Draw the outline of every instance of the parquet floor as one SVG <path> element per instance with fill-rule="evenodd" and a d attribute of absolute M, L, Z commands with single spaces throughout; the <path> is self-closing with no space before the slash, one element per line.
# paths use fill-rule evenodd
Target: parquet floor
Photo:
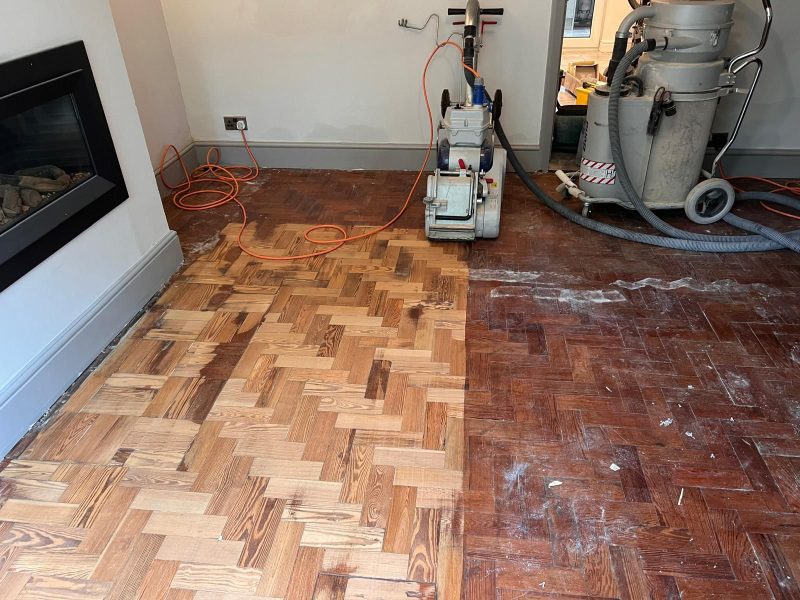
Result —
<path fill-rule="evenodd" d="M 286 599 L 460 598 L 462 525 L 457 515 L 463 480 L 464 341 L 468 271 L 457 246 L 431 246 L 420 230 L 393 230 L 338 251 L 335 256 L 294 263 L 261 263 L 241 254 L 235 244 L 236 227 L 228 227 L 219 243 L 184 270 L 132 332 L 69 400 L 54 421 L 3 469 L 0 491 L 0 598 Z M 303 251 L 303 225 L 283 224 L 258 244 L 278 255 Z"/>
<path fill-rule="evenodd" d="M 141 322 L 43 430 L 23 440 L 0 472 L 0 599 L 33 598 L 240 598 L 533 600 L 538 599 L 800 599 L 800 259 L 789 253 L 719 256 L 680 253 L 617 242 L 570 225 L 531 201 L 514 176 L 509 178 L 500 240 L 430 246 L 422 240 L 422 204 L 414 204 L 391 234 L 302 265 L 265 265 L 242 257 L 218 224 L 238 219 L 235 207 L 191 214 L 166 209 L 190 259 L 185 269 Z M 259 246 L 300 250 L 299 223 L 334 222 L 354 226 L 387 221 L 403 199 L 413 173 L 272 171 L 244 190 Z M 644 228 L 624 210 L 600 209 L 603 220 Z M 744 209 L 763 222 L 786 227 L 786 222 L 754 207 Z"/>
<path fill-rule="evenodd" d="M 621 243 L 568 225 L 512 191 L 500 240 L 472 245 L 467 343 L 469 376 L 465 412 L 469 473 L 465 490 L 466 599 L 518 600 L 541 598 L 700 599 L 800 599 L 800 258 L 788 252 L 725 256 L 680 253 Z M 595 213 L 629 226 L 641 224 L 621 210 L 599 210 Z M 772 219 L 765 211 L 750 207 L 751 216 L 787 228 L 791 223 Z"/>

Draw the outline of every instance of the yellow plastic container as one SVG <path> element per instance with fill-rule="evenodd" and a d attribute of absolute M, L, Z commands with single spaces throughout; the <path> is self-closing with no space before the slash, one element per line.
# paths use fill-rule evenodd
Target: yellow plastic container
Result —
<path fill-rule="evenodd" d="M 575 88 L 576 104 L 579 105 L 588 105 L 589 94 L 590 94 L 592 90 L 588 88 L 581 88 Z"/>

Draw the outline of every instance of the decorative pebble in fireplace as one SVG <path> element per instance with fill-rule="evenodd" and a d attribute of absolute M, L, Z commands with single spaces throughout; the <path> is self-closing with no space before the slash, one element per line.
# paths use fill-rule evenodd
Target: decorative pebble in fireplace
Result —
<path fill-rule="evenodd" d="M 81 41 L 0 65 L 0 290 L 8 286 L 90 226 L 127 198 L 127 193 L 87 54 Z"/>

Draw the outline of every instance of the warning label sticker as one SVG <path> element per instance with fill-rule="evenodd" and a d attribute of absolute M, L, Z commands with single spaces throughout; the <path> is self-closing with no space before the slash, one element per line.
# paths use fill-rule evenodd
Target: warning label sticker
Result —
<path fill-rule="evenodd" d="M 592 161 L 587 159 L 582 159 L 580 171 L 580 179 L 588 182 L 601 185 L 612 185 L 616 183 L 616 167 L 615 163 L 609 163 Z"/>

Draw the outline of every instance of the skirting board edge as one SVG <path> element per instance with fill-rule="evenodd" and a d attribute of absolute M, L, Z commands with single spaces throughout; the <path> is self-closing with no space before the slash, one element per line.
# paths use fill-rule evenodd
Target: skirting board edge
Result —
<path fill-rule="evenodd" d="M 185 177 L 179 161 L 177 157 L 173 155 L 165 162 L 163 169 L 159 167 L 155 169 L 154 173 L 159 192 L 162 198 L 169 195 L 170 191 L 164 184 L 162 180 L 162 171 L 163 173 L 163 178 L 172 185 L 176 185 L 184 181 Z M 189 172 L 193 170 L 200 164 L 196 150 L 195 144 L 192 142 L 179 152 L 180 156 Z"/>
<path fill-rule="evenodd" d="M 250 146 L 259 163 L 268 168 L 350 170 L 404 170 L 409 171 L 418 169 L 427 147 L 423 145 L 332 143 L 298 142 L 251 142 Z M 222 164 L 249 164 L 250 160 L 241 142 L 226 141 L 195 141 L 195 152 L 197 157 L 205 157 L 209 148 L 216 147 L 220 149 Z M 541 163 L 544 159 L 539 146 L 527 145 L 518 147 L 518 154 L 526 168 L 531 171 L 545 170 L 548 166 Z M 433 170 L 435 166 L 435 153 L 431 155 L 426 170 Z"/>
<path fill-rule="evenodd" d="M 171 231 L 75 320 L 62 336 L 52 342 L 24 369 L 0 389 L 0 457 L 4 456 L 38 419 L 53 405 L 76 378 L 103 350 L 106 346 L 171 277 L 182 264 L 183 257 L 177 234 Z"/>
<path fill-rule="evenodd" d="M 736 148 L 729 151 L 722 160 L 726 176 L 751 176 L 775 179 L 798 179 L 800 175 L 800 149 L 740 149 Z"/>
<path fill-rule="evenodd" d="M 419 159 L 425 150 L 424 146 L 382 144 L 288 143 L 252 142 L 251 147 L 259 163 L 268 168 L 352 170 L 411 170 L 419 168 Z M 732 149 L 725 158 L 726 172 L 732 175 L 749 175 L 774 178 L 797 178 L 800 174 L 800 149 Z M 250 161 L 240 142 L 223 140 L 219 141 L 198 141 L 183 150 L 181 156 L 190 172 L 203 161 L 209 148 L 216 147 L 220 149 L 222 164 L 246 164 Z M 528 172 L 546 171 L 549 166 L 542 164 L 544 155 L 538 146 L 520 146 L 517 151 Z M 183 174 L 177 159 L 173 159 L 164 167 L 164 175 L 168 182 L 179 182 L 183 180 Z M 156 170 L 156 178 L 162 197 L 170 192 L 161 184 L 160 170 Z M 428 166 L 429 171 L 434 168 L 434 158 L 430 158 Z"/>

